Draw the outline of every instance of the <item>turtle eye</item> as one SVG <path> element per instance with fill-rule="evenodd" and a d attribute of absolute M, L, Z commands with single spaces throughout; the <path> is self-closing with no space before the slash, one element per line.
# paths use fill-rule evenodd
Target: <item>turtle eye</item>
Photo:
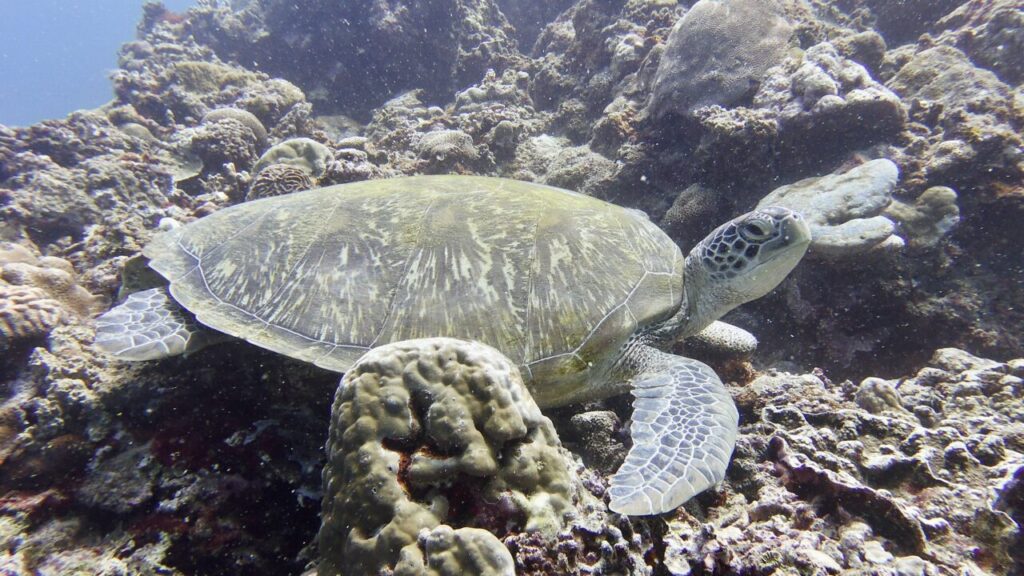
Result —
<path fill-rule="evenodd" d="M 739 227 L 739 232 L 741 237 L 749 242 L 756 242 L 766 240 L 771 236 L 772 230 L 771 226 L 764 222 L 759 220 L 755 220 L 746 223 Z"/>

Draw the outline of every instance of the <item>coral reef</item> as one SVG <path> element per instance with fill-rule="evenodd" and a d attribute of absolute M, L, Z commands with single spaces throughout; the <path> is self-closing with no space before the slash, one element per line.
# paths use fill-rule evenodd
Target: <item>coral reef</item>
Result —
<path fill-rule="evenodd" d="M 250 3 L 237 13 L 226 7 L 207 7 L 194 11 L 193 33 L 225 60 L 252 61 L 261 70 L 299 85 L 322 110 L 359 116 L 380 105 L 397 91 L 421 87 L 431 101 L 445 98 L 480 78 L 487 68 L 498 67 L 516 54 L 512 29 L 494 2 L 452 0 L 424 3 L 377 3 L 362 1 L 340 6 L 328 1 L 307 2 L 299 9 L 293 2 L 262 0 Z M 310 66 L 310 56 L 321 65 Z"/>
<path fill-rule="evenodd" d="M 524 140 L 516 150 L 516 163 L 511 166 L 512 176 L 518 179 L 529 180 L 578 191 L 597 197 L 608 198 L 612 191 L 612 185 L 618 172 L 615 162 L 591 150 L 586 146 L 571 146 L 567 139 L 552 137 L 548 135 L 541 135 Z"/>
<path fill-rule="evenodd" d="M 832 44 L 826 42 L 809 47 L 798 56 L 787 57 L 780 65 L 768 71 L 753 99 L 753 108 L 771 111 L 779 124 L 779 146 L 784 147 L 787 161 L 799 166 L 807 163 L 805 156 L 814 156 L 818 162 L 832 155 L 840 155 L 878 143 L 894 141 L 904 126 L 906 115 L 897 96 L 873 78 L 865 67 L 840 55 Z M 812 154 L 808 146 L 816 147 Z"/>
<path fill-rule="evenodd" d="M 1017 430 L 1020 405 L 1011 400 L 1022 386 L 1018 361 L 1002 363 L 979 359 L 957 349 L 942 349 L 913 377 L 887 381 L 833 383 L 821 375 L 765 374 L 736 393 L 745 425 L 726 483 L 730 486 L 700 522 L 686 514 L 670 522 L 665 561 L 670 573 L 685 574 L 697 569 L 712 571 L 777 570 L 783 567 L 839 573 L 849 570 L 885 570 L 889 567 L 914 573 L 942 573 L 969 570 L 979 573 L 1005 573 L 1014 567 L 1014 539 L 1020 530 L 1007 513 L 991 507 L 1002 488 L 1024 465 L 1018 432 L 993 437 L 992 429 Z"/>
<path fill-rule="evenodd" d="M 1024 211 L 1022 11 L 1015 0 L 742 1 L 728 18 L 721 2 L 456 0 L 332 2 L 206 2 L 180 15 L 148 2 L 136 37 L 120 51 L 110 104 L 27 127 L 0 127 L 0 242 L 0 467 L 0 573 L 299 574 L 316 562 L 325 433 L 337 377 L 236 343 L 147 366 L 126 366 L 95 355 L 89 317 L 105 299 L 155 285 L 131 272 L 151 235 L 242 200 L 314 186 L 426 172 L 500 175 L 559 185 L 645 210 L 686 249 L 729 215 L 747 210 L 782 185 L 817 227 L 816 253 L 779 290 L 725 319 L 761 337 L 753 357 L 738 359 L 694 339 L 677 345 L 715 365 L 736 396 L 744 427 L 724 484 L 660 520 L 610 515 L 601 499 L 628 446 L 628 401 L 617 399 L 548 413 L 570 453 L 559 451 L 559 467 L 571 476 L 572 502 L 552 530 L 526 531 L 520 505 L 508 498 L 472 508 L 483 480 L 426 488 L 449 499 L 446 522 L 403 535 L 404 555 L 392 555 L 396 569 L 531 574 L 1021 573 L 1024 474 L 1019 407 L 1024 359 L 1000 362 L 978 358 L 1019 358 L 1024 347 L 1024 294 L 1019 283 Z M 377 447 L 391 456 L 413 449 L 385 441 Z M 752 6 L 773 16 L 742 19 Z M 543 438 L 549 448 L 557 443 L 545 424 Z"/>
<path fill-rule="evenodd" d="M 1009 181 L 1019 180 L 1024 172 L 1024 146 L 1019 129 L 1024 123 L 1022 113 L 1014 103 L 1013 89 L 1000 81 L 991 71 L 975 67 L 960 50 L 940 44 L 911 54 L 887 83 L 893 90 L 910 103 L 910 117 L 922 126 L 921 133 L 928 129 L 931 137 L 920 136 L 916 146 L 927 148 L 906 163 L 916 172 L 908 176 L 915 187 L 943 184 L 957 186 L 991 179 Z M 994 191 L 975 185 L 983 196 L 978 200 L 991 202 Z"/>
<path fill-rule="evenodd" d="M 513 364 L 498 352 L 484 345 L 447 339 L 432 339 L 395 343 L 371 350 L 345 375 L 334 403 L 324 478 L 325 490 L 323 522 L 319 538 L 321 557 L 319 575 L 334 575 L 346 570 L 370 573 L 390 568 L 398 573 L 417 563 L 462 563 L 472 556 L 493 557 L 492 574 L 507 574 L 512 564 L 501 559 L 508 554 L 498 537 L 523 530 L 552 536 L 565 525 L 565 516 L 573 507 L 573 481 L 553 427 L 537 408 Z M 443 554 L 449 559 L 431 559 Z"/>
<path fill-rule="evenodd" d="M 1017 53 L 1024 47 L 1024 18 L 1019 5 L 1011 0 L 998 0 L 994 1 L 972 0 L 962 4 L 939 21 L 936 27 L 947 31 L 939 35 L 939 41 L 951 42 L 966 53 L 976 65 L 994 71 L 1006 84 L 1018 86 L 1024 81 L 1024 64 L 1018 59 L 1005 55 Z"/>

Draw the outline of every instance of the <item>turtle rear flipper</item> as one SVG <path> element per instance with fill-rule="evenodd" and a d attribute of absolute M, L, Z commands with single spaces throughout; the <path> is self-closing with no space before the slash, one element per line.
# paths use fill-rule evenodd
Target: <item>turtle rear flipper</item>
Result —
<path fill-rule="evenodd" d="M 695 495 L 723 480 L 737 436 L 738 414 L 734 403 L 718 376 L 706 365 L 698 361 L 665 353 L 646 346 L 633 352 L 641 360 L 639 374 L 633 378 L 634 410 L 630 429 L 633 445 L 622 465 L 610 480 L 610 508 L 617 513 L 632 515 L 652 515 L 671 511 Z"/>
<path fill-rule="evenodd" d="M 160 287 L 133 293 L 121 304 L 96 319 L 95 345 L 104 352 L 122 360 L 137 361 L 151 360 L 190 353 L 217 341 L 209 330 L 203 328 L 167 294 L 166 288 Z"/>

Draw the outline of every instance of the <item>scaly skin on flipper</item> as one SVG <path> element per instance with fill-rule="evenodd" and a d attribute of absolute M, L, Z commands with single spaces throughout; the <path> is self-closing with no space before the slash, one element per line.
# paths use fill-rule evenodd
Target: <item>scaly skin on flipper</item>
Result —
<path fill-rule="evenodd" d="M 704 363 L 663 352 L 646 344 L 703 333 L 716 319 L 738 305 L 762 296 L 775 287 L 799 261 L 810 242 L 809 228 L 799 215 L 785 209 L 769 208 L 743 215 L 719 227 L 693 249 L 686 259 L 686 299 L 676 315 L 626 344 L 612 377 L 629 381 L 635 398 L 631 434 L 634 444 L 621 467 L 610 480 L 610 509 L 630 516 L 666 513 L 723 479 L 738 435 L 738 415 L 735 405 L 718 376 Z M 712 334 L 726 329 L 724 324 L 711 330 Z"/>
<path fill-rule="evenodd" d="M 670 511 L 723 479 L 737 436 L 738 412 L 724 385 L 711 368 L 698 361 L 665 353 L 644 345 L 635 354 L 641 359 L 640 373 L 633 381 L 634 410 L 630 432 L 634 445 L 623 464 L 610 480 L 610 508 L 617 513 L 632 515 L 650 515 Z"/>
<path fill-rule="evenodd" d="M 203 328 L 168 295 L 165 288 L 161 287 L 134 293 L 128 296 L 125 302 L 97 318 L 95 344 L 102 351 L 124 360 L 150 360 L 194 352 L 218 339 L 209 331 Z"/>

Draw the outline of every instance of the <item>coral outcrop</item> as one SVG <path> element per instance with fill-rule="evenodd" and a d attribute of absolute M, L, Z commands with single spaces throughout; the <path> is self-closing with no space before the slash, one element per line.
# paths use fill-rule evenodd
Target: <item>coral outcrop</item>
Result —
<path fill-rule="evenodd" d="M 835 383 L 822 375 L 764 374 L 735 394 L 745 424 L 726 483 L 730 486 L 700 523 L 688 514 L 670 521 L 665 561 L 670 573 L 688 574 L 700 568 L 712 571 L 776 570 L 787 567 L 836 573 L 854 570 L 888 570 L 927 574 L 970 570 L 979 573 L 1005 573 L 1021 561 L 1014 548 L 1021 529 L 1008 512 L 992 506 L 1024 466 L 1017 421 L 1022 407 L 1012 399 L 1021 387 L 1020 360 L 1004 363 L 983 360 L 956 349 L 942 349 L 912 378 Z"/>
<path fill-rule="evenodd" d="M 250 3 L 237 13 L 226 7 L 209 7 L 195 11 L 193 33 L 224 59 L 254 62 L 258 68 L 299 85 L 322 109 L 362 116 L 400 91 L 422 87 L 430 100 L 442 99 L 478 80 L 488 67 L 499 67 L 516 54 L 512 29 L 494 1 L 472 2 L 457 0 L 423 3 L 377 3 L 361 1 L 340 6 L 328 1 L 307 2 L 300 8 L 290 1 L 264 0 Z M 309 66 L 310 54 L 321 66 Z"/>
<path fill-rule="evenodd" d="M 669 113 L 686 115 L 701 107 L 711 105 L 731 106 L 752 97 L 751 86 L 757 86 L 765 72 L 785 57 L 794 28 L 783 16 L 780 5 L 773 0 L 735 0 L 728 2 L 716 0 L 700 0 L 679 20 L 668 37 L 655 75 L 647 113 L 654 119 L 659 119 Z"/>
<path fill-rule="evenodd" d="M 47 336 L 52 329 L 75 316 L 80 322 L 100 311 L 105 303 L 104 299 L 93 295 L 80 285 L 74 268 L 68 261 L 55 257 L 40 257 L 20 244 L 0 243 L 0 350 L 5 350 L 18 340 L 30 340 Z"/>
<path fill-rule="evenodd" d="M 779 124 L 779 145 L 789 149 L 785 155 L 790 163 L 804 164 L 800 157 L 812 155 L 827 158 L 830 152 L 837 155 L 883 142 L 893 142 L 899 134 L 906 120 L 906 114 L 897 95 L 874 79 L 865 67 L 841 55 L 831 43 L 826 42 L 809 47 L 797 56 L 790 56 L 778 66 L 768 71 L 753 99 L 753 108 L 771 111 Z M 809 145 L 817 148 L 812 154 Z"/>
<path fill-rule="evenodd" d="M 259 171 L 252 181 L 245 200 L 250 200 L 281 195 L 313 188 L 315 183 L 308 173 L 300 167 L 288 164 L 272 164 Z"/>
<path fill-rule="evenodd" d="M 325 173 L 328 163 L 332 158 L 331 150 L 323 144 L 309 138 L 301 137 L 286 140 L 273 146 L 261 155 L 253 170 L 257 174 L 268 167 L 275 165 L 289 165 L 300 169 L 312 178 L 319 178 Z"/>
<path fill-rule="evenodd" d="M 511 560 L 499 537 L 518 531 L 538 532 L 552 537 L 565 526 L 567 514 L 573 509 L 574 487 L 566 459 L 550 421 L 540 414 L 513 364 L 498 352 L 484 345 L 447 339 L 430 339 L 395 343 L 371 350 L 345 376 L 335 399 L 324 478 L 325 492 L 323 522 L 319 538 L 321 558 L 318 574 L 328 576 L 352 570 L 367 573 L 390 569 L 401 572 L 415 566 L 449 563 L 449 569 L 486 569 L 487 574 L 510 574 Z M 490 567 L 469 563 L 474 556 L 494 559 Z"/>

